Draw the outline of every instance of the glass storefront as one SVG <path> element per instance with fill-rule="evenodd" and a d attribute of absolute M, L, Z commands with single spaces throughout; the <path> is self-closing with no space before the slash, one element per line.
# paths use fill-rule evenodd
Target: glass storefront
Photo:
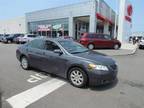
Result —
<path fill-rule="evenodd" d="M 62 19 L 48 20 L 43 21 L 29 22 L 28 25 L 28 29 L 29 33 L 36 34 L 43 36 L 52 37 L 67 36 L 69 32 L 68 29 L 68 18 L 66 18 Z"/>

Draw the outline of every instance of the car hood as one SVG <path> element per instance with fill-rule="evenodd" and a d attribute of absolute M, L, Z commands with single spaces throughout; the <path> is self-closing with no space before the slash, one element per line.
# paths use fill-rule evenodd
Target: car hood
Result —
<path fill-rule="evenodd" d="M 84 53 L 80 53 L 74 54 L 74 55 L 84 60 L 98 64 L 109 65 L 115 65 L 116 63 L 113 59 L 101 53 L 100 53 L 93 51 L 89 51 Z"/>

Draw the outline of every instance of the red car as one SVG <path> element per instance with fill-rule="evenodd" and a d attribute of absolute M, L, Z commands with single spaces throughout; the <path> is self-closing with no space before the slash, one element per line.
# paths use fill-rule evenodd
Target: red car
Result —
<path fill-rule="evenodd" d="M 109 48 L 118 49 L 122 46 L 121 45 L 120 41 L 117 40 L 110 37 L 112 36 L 105 34 L 88 33 L 84 33 L 80 39 L 80 41 L 79 42 L 86 47 L 90 49 L 99 48 Z"/>

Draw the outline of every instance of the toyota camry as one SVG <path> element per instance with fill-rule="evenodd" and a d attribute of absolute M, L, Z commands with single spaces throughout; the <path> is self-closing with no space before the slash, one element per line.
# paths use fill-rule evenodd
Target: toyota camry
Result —
<path fill-rule="evenodd" d="M 52 39 L 53 38 L 47 39 L 42 38 L 40 39 L 36 39 L 23 45 L 17 48 L 16 55 L 23 69 L 27 70 L 31 67 L 36 68 L 49 73 L 52 74 L 62 77 L 68 80 L 73 86 L 81 88 L 87 85 L 91 85 L 95 86 L 99 85 L 108 84 L 114 82 L 117 77 L 118 68 L 116 62 L 111 58 L 103 54 L 98 53 L 94 51 L 92 51 L 86 48 L 80 44 L 72 40 L 66 39 L 56 39 L 58 38 Z"/>

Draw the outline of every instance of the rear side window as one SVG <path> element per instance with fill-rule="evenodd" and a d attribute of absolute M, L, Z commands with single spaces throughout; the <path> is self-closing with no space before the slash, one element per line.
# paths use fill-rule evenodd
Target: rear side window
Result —
<path fill-rule="evenodd" d="M 29 35 L 26 37 L 36 37 L 36 35 Z"/>
<path fill-rule="evenodd" d="M 41 49 L 45 49 L 45 41 L 44 40 L 36 39 L 34 40 L 29 43 L 28 44 L 29 47 L 34 48 Z"/>
<path fill-rule="evenodd" d="M 98 34 L 99 39 L 105 39 L 103 34 Z"/>
<path fill-rule="evenodd" d="M 91 38 L 95 38 L 94 34 L 90 34 L 89 33 L 88 38 L 93 39 Z"/>
<path fill-rule="evenodd" d="M 111 36 L 109 35 L 103 35 L 104 39 L 109 40 L 111 40 Z"/>

